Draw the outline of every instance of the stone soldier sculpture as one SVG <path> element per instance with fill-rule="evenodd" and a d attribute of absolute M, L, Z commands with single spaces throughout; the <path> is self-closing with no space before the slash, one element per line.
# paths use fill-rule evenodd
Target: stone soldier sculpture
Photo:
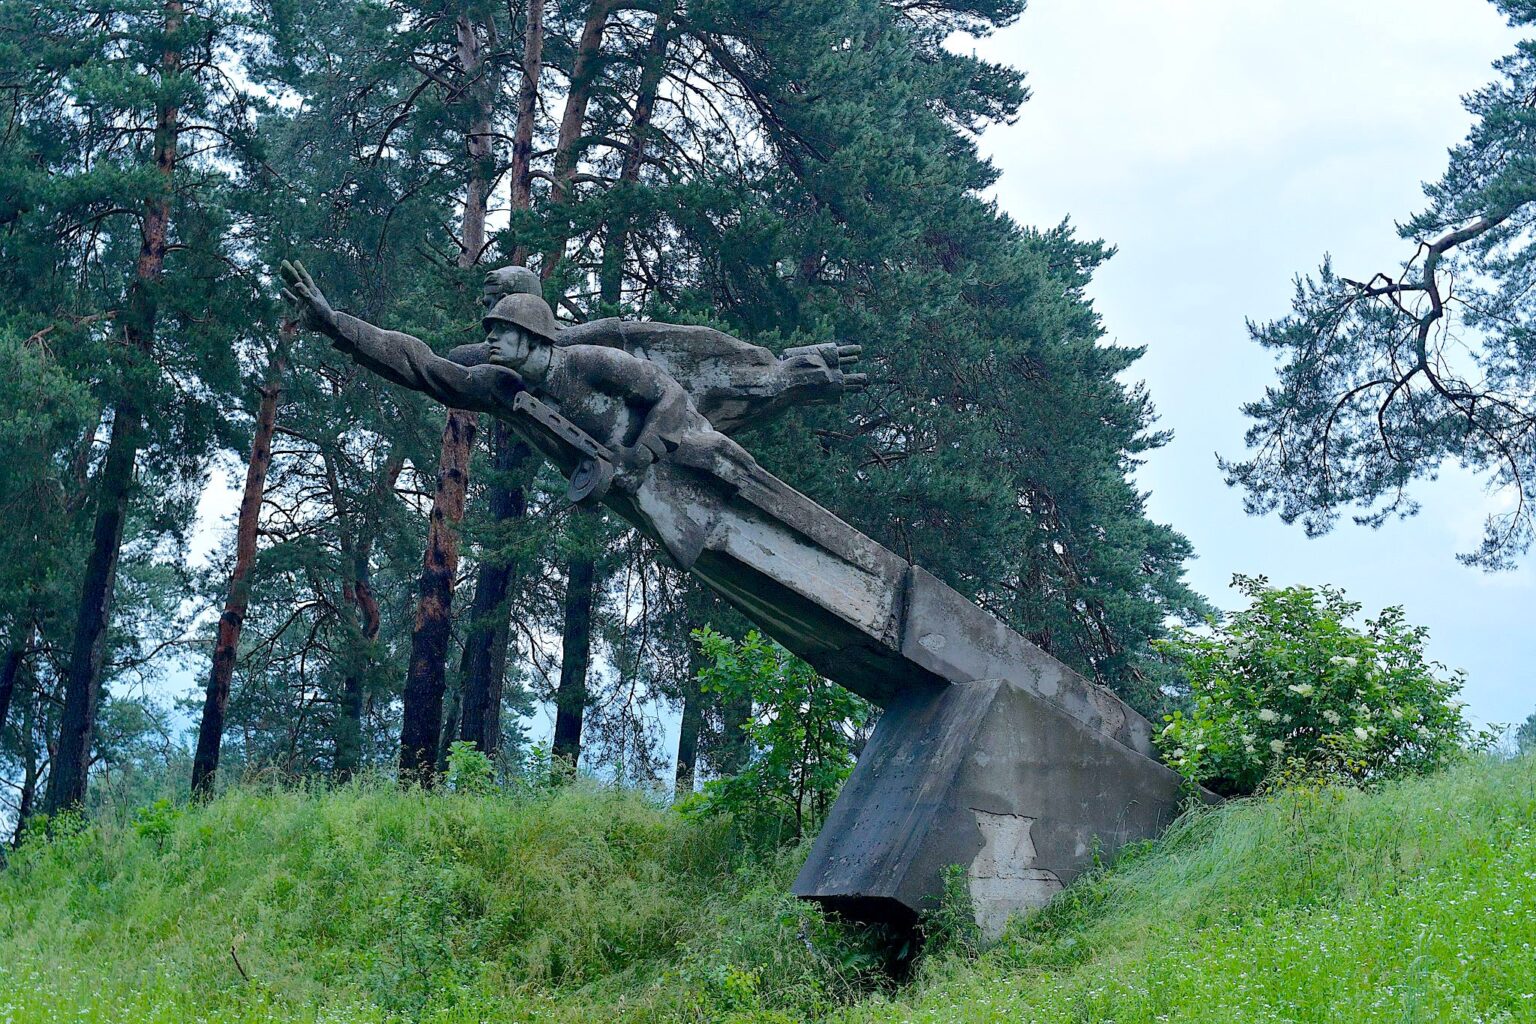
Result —
<path fill-rule="evenodd" d="M 333 310 L 301 265 L 280 267 L 303 326 L 321 332 L 359 364 L 453 407 L 483 411 L 505 420 L 568 476 L 572 500 L 602 503 L 656 542 L 671 562 L 692 573 L 818 671 L 881 706 L 885 713 L 836 803 L 794 887 L 797 894 L 862 918 L 909 922 L 939 899 L 947 866 L 965 866 L 979 922 L 988 933 L 998 933 L 1011 913 L 1040 905 L 1103 852 L 1157 832 L 1176 814 L 1182 795 L 1180 777 L 1154 759 L 1150 724 L 1107 689 L 1084 679 L 916 565 L 909 563 L 769 473 L 728 434 L 799 401 L 828 401 L 865 382 L 843 370 L 860 356 L 857 346 L 824 345 L 792 350 L 783 357 L 707 328 L 608 320 L 572 327 L 560 326 L 538 292 L 537 278 L 518 267 L 492 273 L 487 280 L 486 341 L 439 356 L 421 341 Z"/>

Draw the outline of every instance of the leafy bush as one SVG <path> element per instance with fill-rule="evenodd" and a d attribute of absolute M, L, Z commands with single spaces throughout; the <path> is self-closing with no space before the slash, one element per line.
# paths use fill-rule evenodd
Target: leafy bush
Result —
<path fill-rule="evenodd" d="M 728 701 L 750 701 L 753 711 L 744 727 L 750 748 L 746 765 L 739 774 L 707 784 L 703 795 L 693 806 L 697 811 L 731 813 L 750 826 L 790 821 L 795 839 L 819 824 L 854 764 L 853 741 L 872 716 L 872 707 L 866 701 L 822 677 L 810 666 L 754 630 L 738 642 L 706 628 L 693 633 L 705 656 L 705 665 L 698 674 L 701 690 L 720 694 Z"/>
<path fill-rule="evenodd" d="M 1190 709 L 1169 714 L 1156 741 L 1168 763 L 1185 777 L 1227 795 L 1250 793 L 1279 777 L 1321 773 L 1357 782 L 1441 767 L 1465 746 L 1470 733 L 1456 700 L 1463 677 L 1424 657 L 1425 628 L 1406 625 L 1401 607 L 1389 607 L 1359 630 L 1348 623 L 1361 609 L 1334 587 L 1269 587 L 1266 578 L 1237 575 L 1233 583 L 1252 603 L 1224 624 L 1213 621 L 1207 633 L 1179 630 L 1159 648 L 1181 665 L 1191 690 Z"/>
<path fill-rule="evenodd" d="M 486 795 L 496 790 L 495 769 L 493 763 L 487 755 L 480 751 L 473 741 L 460 740 L 452 743 L 448 752 L 446 783 L 453 792 L 474 795 Z"/>

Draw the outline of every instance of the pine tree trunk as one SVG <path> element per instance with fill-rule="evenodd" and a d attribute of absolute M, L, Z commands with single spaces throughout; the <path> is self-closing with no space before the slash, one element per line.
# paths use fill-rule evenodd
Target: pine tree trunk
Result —
<path fill-rule="evenodd" d="M 201 799 L 213 795 L 232 677 L 250 597 L 249 575 L 255 562 L 258 526 L 266 479 L 272 457 L 272 444 L 288 347 L 298 327 L 294 321 L 284 321 L 278 346 L 269 363 L 256 418 L 252 447 L 237 520 L 235 559 L 228 584 L 226 601 L 219 623 L 192 771 L 191 793 Z"/>
<path fill-rule="evenodd" d="M 400 759 L 401 782 L 429 786 L 433 783 L 446 675 L 446 659 L 452 620 L 452 599 L 459 558 L 458 528 L 463 517 L 473 439 L 479 425 L 475 413 L 450 409 L 445 428 L 412 639 L 412 653 L 405 686 Z M 491 106 L 494 96 L 483 63 L 477 25 L 461 15 L 456 22 L 460 71 L 477 102 L 465 136 L 469 168 L 461 227 L 460 267 L 469 268 L 477 264 L 485 245 L 486 195 L 491 174 Z"/>
<path fill-rule="evenodd" d="M 129 402 L 121 402 L 116 410 L 105 462 L 97 483 L 97 508 L 65 682 L 58 743 L 43 808 L 50 815 L 81 805 L 86 793 L 91 748 L 101 693 L 114 586 L 134 469 L 142 428 L 140 413 Z"/>
<path fill-rule="evenodd" d="M 579 143 L 600 62 L 603 37 L 613 0 L 596 0 L 589 9 L 572 63 L 569 87 L 555 146 L 550 197 L 551 205 L 558 206 L 568 200 L 579 160 Z M 550 278 L 564 253 L 566 239 L 562 237 L 546 252 L 541 273 L 546 280 Z"/>
<path fill-rule="evenodd" d="M 3 734 L 13 702 L 17 682 L 31 647 L 36 628 L 35 622 L 28 622 L 23 634 L 12 642 L 0 664 L 0 734 Z"/>
<path fill-rule="evenodd" d="M 628 148 L 624 155 L 617 185 L 621 190 L 637 184 L 643 164 L 650 127 L 671 35 L 672 4 L 666 1 L 659 12 L 647 50 L 638 86 Z M 605 306 L 614 307 L 621 301 L 624 264 L 632 215 L 622 206 L 608 226 L 600 272 L 600 300 Z"/>
<path fill-rule="evenodd" d="M 733 775 L 741 771 L 747 762 L 748 742 L 745 727 L 752 713 L 751 700 L 731 700 L 723 709 L 723 734 L 717 768 L 721 775 Z"/>
<path fill-rule="evenodd" d="M 519 87 L 517 114 L 509 172 L 511 180 L 511 207 L 514 212 L 531 209 L 532 142 L 537 104 L 539 80 L 542 70 L 544 0 L 527 0 L 526 21 L 523 61 L 523 76 Z M 526 265 L 528 249 L 520 243 L 514 251 L 513 260 L 517 265 Z"/>
<path fill-rule="evenodd" d="M 467 466 L 477 423 L 475 415 L 454 409 L 449 414 L 440 461 L 412 637 L 411 653 L 404 693 L 399 770 L 402 783 L 415 783 L 428 787 L 433 783 L 446 676 L 446 662 L 451 626 L 451 607 L 458 562 L 457 524 L 462 521 L 468 482 Z"/>
<path fill-rule="evenodd" d="M 500 715 L 507 648 L 510 639 L 508 597 L 514 568 L 504 555 L 482 558 L 478 571 L 462 665 L 463 706 L 460 738 L 475 743 L 480 751 L 493 756 L 500 742 Z M 523 67 L 510 167 L 512 211 L 527 211 L 531 206 L 531 170 L 532 142 L 539 78 L 542 70 L 543 0 L 528 0 Z M 532 459 L 527 445 L 516 439 L 505 422 L 495 421 L 491 445 L 495 473 L 485 489 L 498 540 L 504 542 L 508 524 L 526 516 L 526 495 L 515 479 Z M 519 246 L 514 253 L 514 263 L 526 264 L 526 248 Z"/>
<path fill-rule="evenodd" d="M 440 731 L 439 740 L 435 762 L 437 775 L 441 776 L 446 773 L 448 765 L 448 757 L 451 745 L 455 741 L 462 714 L 463 702 L 462 678 L 459 686 L 451 687 L 448 705 Z"/>
<path fill-rule="evenodd" d="M 580 758 L 582 725 L 587 701 L 587 678 L 590 656 L 593 609 L 595 597 L 595 564 L 591 559 L 573 558 L 570 563 L 564 606 L 563 649 L 560 680 L 556 695 L 556 719 L 552 748 L 554 756 L 565 759 L 573 768 Z"/>
<path fill-rule="evenodd" d="M 702 700 L 695 677 L 690 677 L 684 688 L 675 774 L 674 799 L 680 799 L 694 792 L 699 735 L 702 729 L 703 715 Z"/>
<path fill-rule="evenodd" d="M 350 779 L 361 766 L 364 688 L 360 658 L 364 657 L 377 638 L 381 623 L 380 607 L 371 586 L 371 552 L 374 536 L 371 531 L 356 529 L 367 525 L 366 516 L 359 516 L 355 526 L 345 506 L 333 463 L 327 454 L 326 459 L 327 480 L 338 521 L 338 533 L 345 575 L 341 586 L 350 628 L 359 641 L 360 650 L 349 652 L 333 734 L 333 772 L 341 782 Z M 393 490 L 403 467 L 403 459 L 393 454 L 385 462 L 381 473 L 373 488 L 373 499 L 380 501 Z"/>
<path fill-rule="evenodd" d="M 470 624 L 466 635 L 462 680 L 462 723 L 459 738 L 475 743 L 480 751 L 492 756 L 499 744 L 502 690 L 509 633 L 508 597 L 514 573 L 513 560 L 501 551 L 482 558 L 469 616 Z M 496 477 L 487 486 L 491 515 L 497 527 L 496 539 L 504 543 L 507 525 L 523 518 L 526 513 L 526 496 L 522 487 L 511 482 L 531 462 L 531 450 L 516 438 L 504 421 L 495 421 L 492 446 Z"/>
<path fill-rule="evenodd" d="M 22 733 L 20 741 L 23 778 L 18 800 L 17 820 L 11 841 L 13 847 L 20 844 L 35 805 L 40 769 L 35 738 L 37 726 L 36 712 L 39 701 L 35 697 L 26 703 L 23 716 Z"/>
<path fill-rule="evenodd" d="M 121 398 L 115 405 L 111 437 L 97 488 L 97 506 L 67 672 L 59 738 L 43 807 L 51 815 L 84 802 L 92 741 L 100 699 L 115 581 L 137 452 L 142 441 L 142 413 L 131 399 Z M 141 243 L 123 325 L 132 355 L 147 358 L 153 347 L 157 313 L 153 287 L 163 275 L 170 207 L 169 198 L 176 165 L 178 134 L 178 108 L 164 101 L 157 106 L 153 158 L 166 194 L 146 200 L 141 227 Z M 182 25 L 181 0 L 171 0 L 164 5 L 165 34 L 172 37 Z M 181 51 L 169 48 L 162 53 L 160 83 L 179 73 Z"/>

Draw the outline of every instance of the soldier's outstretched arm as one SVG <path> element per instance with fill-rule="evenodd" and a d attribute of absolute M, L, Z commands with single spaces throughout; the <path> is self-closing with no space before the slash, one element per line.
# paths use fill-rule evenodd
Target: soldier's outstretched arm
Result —
<path fill-rule="evenodd" d="M 394 383 L 424 393 L 447 406 L 496 414 L 508 412 L 522 382 L 513 370 L 488 364 L 467 367 L 437 355 L 427 344 L 409 334 L 381 329 L 360 319 L 333 309 L 301 263 L 283 262 L 278 269 L 286 284 L 283 295 L 298 310 L 300 325 L 329 337 L 336 349 L 350 356 L 355 362 Z"/>

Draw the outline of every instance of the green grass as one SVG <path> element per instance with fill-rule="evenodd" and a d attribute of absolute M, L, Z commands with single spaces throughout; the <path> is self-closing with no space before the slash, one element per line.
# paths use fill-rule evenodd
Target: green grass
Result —
<path fill-rule="evenodd" d="M 785 895 L 800 854 L 757 860 L 718 823 L 688 821 L 635 795 L 574 788 L 547 795 L 479 798 L 406 794 L 367 785 L 326 793 L 245 789 L 179 815 L 161 837 L 112 822 L 22 850 L 0 876 L 0 1021 L 741 1021 L 939 1022 L 1536 1021 L 1536 761 L 1479 763 L 1370 794 L 1325 790 L 1233 804 L 1185 821 L 1167 838 L 1079 885 L 980 958 L 953 952 L 930 957 L 904 988 L 878 980 L 869 935 L 828 922 Z"/>

